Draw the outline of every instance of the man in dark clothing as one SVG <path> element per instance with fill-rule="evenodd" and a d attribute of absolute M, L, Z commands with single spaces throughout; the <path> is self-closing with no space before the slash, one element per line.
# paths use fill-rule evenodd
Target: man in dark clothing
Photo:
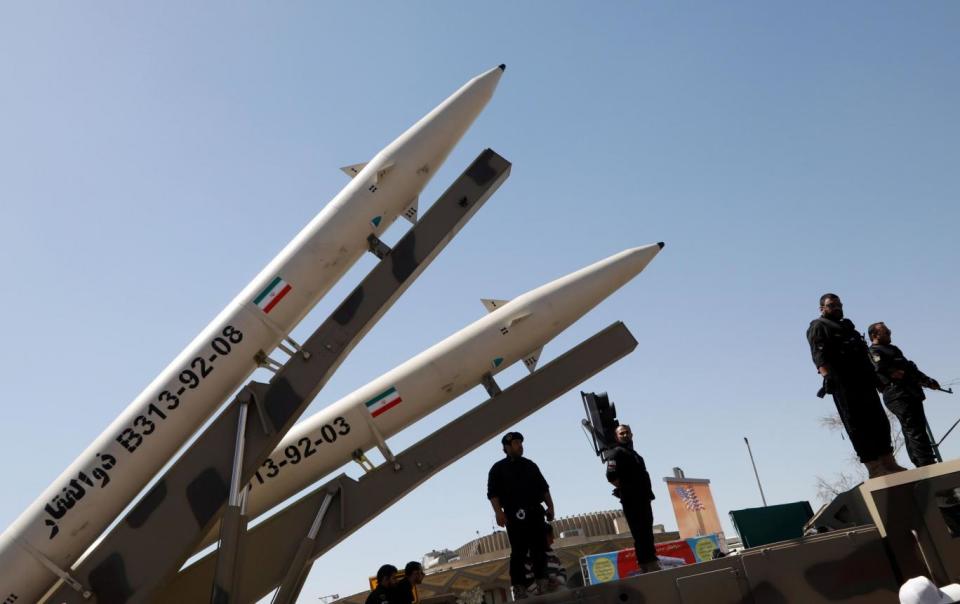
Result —
<path fill-rule="evenodd" d="M 636 556 L 642 573 L 660 570 L 659 562 L 655 551 L 652 527 L 653 521 L 651 502 L 655 497 L 653 493 L 650 478 L 643 459 L 633 448 L 632 431 L 628 425 L 622 424 L 616 428 L 615 433 L 618 445 L 607 454 L 606 476 L 608 481 L 615 486 L 614 495 L 620 499 L 627 522 L 634 540 Z"/>
<path fill-rule="evenodd" d="M 842 303 L 836 294 L 828 293 L 820 297 L 820 317 L 812 321 L 806 333 L 814 363 L 823 379 L 823 392 L 832 394 L 840 418 L 860 461 L 865 465 L 871 478 L 904 470 L 893 457 L 889 423 L 876 390 L 876 380 L 865 342 L 851 321 L 843 317 Z"/>
<path fill-rule="evenodd" d="M 415 586 L 422 583 L 425 575 L 421 564 L 415 561 L 411 561 L 406 564 L 404 571 L 404 577 L 396 582 L 391 591 L 389 600 L 390 604 L 412 604 L 415 600 Z"/>
<path fill-rule="evenodd" d="M 869 349 L 870 358 L 874 365 L 885 405 L 900 421 L 907 451 L 911 462 L 917 467 L 937 463 L 929 433 L 922 402 L 925 398 L 923 387 L 936 389 L 940 387 L 937 381 L 922 373 L 914 363 L 905 358 L 902 352 L 898 347 L 891 344 L 891 330 L 882 322 L 871 324 L 867 331 L 872 344 Z"/>
<path fill-rule="evenodd" d="M 556 591 L 566 586 L 567 579 L 565 567 L 559 557 L 553 549 L 553 545 L 555 541 L 554 531 L 550 522 L 544 523 L 544 528 L 546 543 L 546 572 L 548 580 L 548 591 Z M 525 583 L 529 589 L 536 587 L 535 579 L 532 568 L 532 563 L 528 555 L 525 565 Z"/>
<path fill-rule="evenodd" d="M 546 572 L 546 542 L 544 530 L 545 519 L 553 521 L 554 508 L 548 485 L 536 464 L 523 456 L 523 436 L 518 432 L 508 432 L 501 440 L 506 457 L 492 465 L 488 476 L 487 497 L 490 501 L 495 514 L 498 526 L 505 527 L 511 547 L 509 572 L 515 600 L 527 597 L 525 564 L 528 554 L 532 562 L 535 580 L 540 591 L 546 591 L 548 587 Z M 540 504 L 546 502 L 546 511 Z"/>
<path fill-rule="evenodd" d="M 398 570 L 395 566 L 388 564 L 384 564 L 378 569 L 376 577 L 377 581 L 377 586 L 367 597 L 364 604 L 391 604 L 395 601 L 392 598 L 392 591 L 395 585 L 395 576 Z"/>

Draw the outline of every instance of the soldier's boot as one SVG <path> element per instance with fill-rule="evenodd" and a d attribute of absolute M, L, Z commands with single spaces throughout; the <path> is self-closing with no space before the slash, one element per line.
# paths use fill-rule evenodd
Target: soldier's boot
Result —
<path fill-rule="evenodd" d="M 891 473 L 882 462 L 879 458 L 868 462 L 863 462 L 868 472 L 868 478 L 875 478 L 887 475 Z"/>
<path fill-rule="evenodd" d="M 881 456 L 879 460 L 888 471 L 888 473 L 894 473 L 908 470 L 907 469 L 899 465 L 896 460 L 893 454 L 886 454 Z"/>
<path fill-rule="evenodd" d="M 520 585 L 513 585 L 512 590 L 513 600 L 515 601 L 523 599 L 526 599 L 530 597 L 527 590 L 526 586 Z"/>
<path fill-rule="evenodd" d="M 661 567 L 658 560 L 653 561 L 639 564 L 641 573 L 646 573 L 660 571 Z"/>

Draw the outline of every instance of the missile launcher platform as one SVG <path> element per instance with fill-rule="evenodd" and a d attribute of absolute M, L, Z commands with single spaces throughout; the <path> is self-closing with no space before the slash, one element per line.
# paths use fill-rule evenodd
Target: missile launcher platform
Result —
<path fill-rule="evenodd" d="M 910 577 L 927 576 L 940 586 L 960 581 L 960 459 L 868 480 L 839 496 L 808 522 L 809 536 L 744 550 L 737 555 L 632 577 L 624 580 L 561 591 L 527 599 L 532 604 L 690 604 L 706 602 L 713 604 L 783 604 L 787 603 L 898 604 L 898 588 Z"/>

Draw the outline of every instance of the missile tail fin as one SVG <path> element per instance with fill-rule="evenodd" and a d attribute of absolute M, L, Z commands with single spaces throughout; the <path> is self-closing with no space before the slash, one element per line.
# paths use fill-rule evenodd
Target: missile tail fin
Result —
<path fill-rule="evenodd" d="M 367 166 L 369 162 L 361 163 L 345 166 L 339 169 L 352 179 L 356 176 Z M 374 184 L 378 184 L 389 170 L 393 168 L 395 164 L 393 161 L 389 161 L 382 166 L 377 172 L 374 178 Z"/>
<path fill-rule="evenodd" d="M 525 310 L 519 314 L 512 317 L 510 319 L 507 323 L 507 327 L 510 327 L 526 319 L 533 314 L 530 310 Z"/>
<path fill-rule="evenodd" d="M 509 302 L 508 300 L 494 299 L 480 299 L 487 312 L 492 312 L 497 309 Z"/>
<path fill-rule="evenodd" d="M 374 184 L 380 184 L 380 182 L 383 178 L 394 166 L 395 162 L 391 160 L 383 164 L 377 171 L 374 180 Z"/>
<path fill-rule="evenodd" d="M 542 346 L 531 353 L 522 358 L 524 364 L 530 373 L 533 373 L 535 370 L 539 359 L 542 354 L 543 348 Z"/>
<path fill-rule="evenodd" d="M 415 197 L 405 210 L 402 212 L 402 216 L 410 222 L 410 223 L 415 225 L 417 223 L 418 213 L 418 202 L 419 198 Z"/>
<path fill-rule="evenodd" d="M 354 164 L 339 168 L 352 179 L 354 177 L 367 165 L 367 162 L 362 163 Z"/>

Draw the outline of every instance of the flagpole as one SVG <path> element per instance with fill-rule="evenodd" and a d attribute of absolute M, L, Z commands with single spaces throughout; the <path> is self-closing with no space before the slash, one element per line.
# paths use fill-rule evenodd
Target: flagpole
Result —
<path fill-rule="evenodd" d="M 758 487 L 760 492 L 764 507 L 767 507 L 767 503 L 763 492 L 761 483 L 759 477 L 750 445 L 747 437 L 743 437 L 746 444 L 755 475 Z"/>

